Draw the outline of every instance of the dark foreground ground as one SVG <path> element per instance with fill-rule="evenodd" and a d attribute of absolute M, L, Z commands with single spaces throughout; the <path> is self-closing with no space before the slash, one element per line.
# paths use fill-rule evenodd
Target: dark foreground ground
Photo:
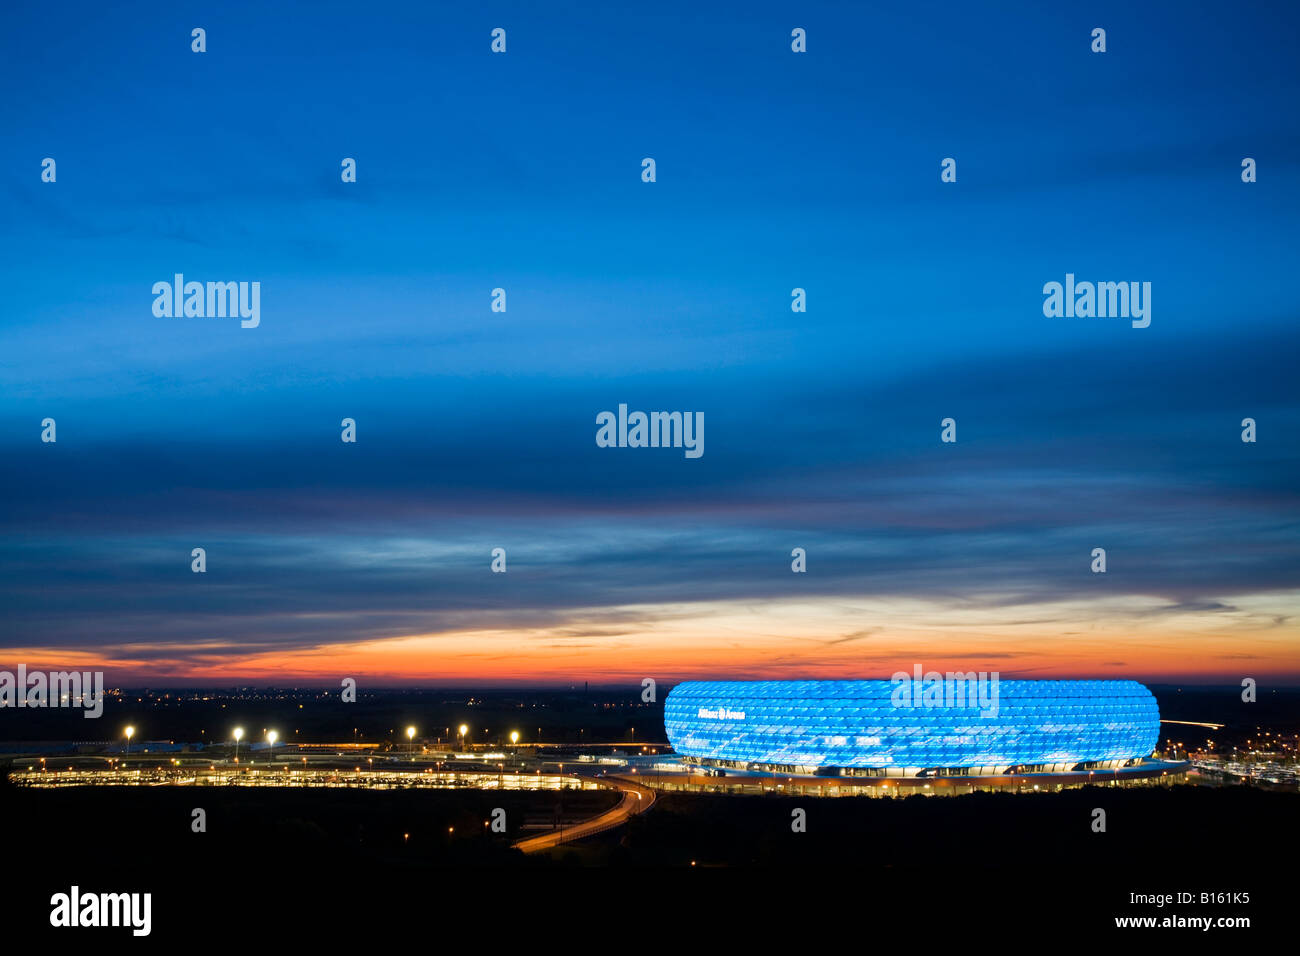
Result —
<path fill-rule="evenodd" d="M 542 857 L 523 857 L 509 847 L 521 824 L 591 815 L 613 802 L 613 794 L 145 788 L 78 790 L 19 790 L 0 788 L 7 871 L 15 877 L 0 901 L 0 921 L 10 942 L 48 931 L 50 896 L 76 884 L 84 890 L 153 893 L 153 943 L 182 941 L 226 928 L 299 940 L 365 935 L 379 942 L 410 930 L 525 938 L 611 929 L 644 934 L 722 933 L 731 941 L 779 931 L 824 941 L 971 933 L 1003 941 L 1034 928 L 1076 934 L 1114 932 L 1117 915 L 1248 916 L 1252 929 L 1164 930 L 1170 940 L 1193 933 L 1231 944 L 1289 926 L 1293 915 L 1300 795 L 1241 788 L 1182 787 L 1169 790 L 1077 790 L 1056 794 L 886 800 L 668 795 L 626 830 Z M 60 929 L 56 937 L 82 944 L 122 936 L 126 945 L 142 945 L 125 930 Z M 1192 893 L 1193 903 L 1134 904 L 1130 894 L 1174 894 Z M 512 832 L 495 836 L 483 823 L 501 806 Z M 207 833 L 191 832 L 191 810 L 207 810 Z M 796 808 L 807 813 L 806 833 L 790 829 Z M 1106 810 L 1106 833 L 1091 829 L 1095 808 Z M 1202 893 L 1249 895 L 1241 897 L 1202 904 Z M 1161 930 L 1122 930 L 1144 936 Z"/>

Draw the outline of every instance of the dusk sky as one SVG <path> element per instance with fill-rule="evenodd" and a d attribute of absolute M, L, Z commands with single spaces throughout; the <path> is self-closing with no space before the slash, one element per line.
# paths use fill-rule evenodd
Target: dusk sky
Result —
<path fill-rule="evenodd" d="M 1300 204 L 1299 7 L 1273 4 L 1094 4 L 1085 15 L 1031 2 L 972 10 L 837 3 L 610 4 L 596 16 L 577 4 L 315 4 L 294 16 L 263 3 L 93 5 L 10 7 L 0 34 L 0 277 L 0 668 L 104 668 L 109 684 L 321 681 L 501 684 L 718 677 L 884 677 L 911 666 L 996 670 L 1009 677 L 1127 677 L 1151 681 L 1300 681 L 1300 412 L 1296 286 Z M 596 447 L 596 415 L 619 407 L 703 412 L 705 452 Z M 156 318 L 151 287 L 180 273 L 193 280 L 261 282 L 260 326 L 229 318 Z M 1151 282 L 1151 319 L 1045 317 L 1043 285 L 1082 280 Z M 207 53 L 191 53 L 191 28 L 207 30 Z M 806 28 L 808 53 L 790 51 L 792 28 Z M 507 53 L 489 51 L 493 27 L 507 30 Z M 207 549 L 207 573 L 191 573 L 193 547 Z M 957 182 L 940 183 L 943 158 L 957 159 Z M 944 417 L 957 420 L 957 443 L 939 441 Z M 1107 29 L 1107 52 L 1090 51 L 1092 28 Z M 356 158 L 357 182 L 340 181 L 342 158 Z M 1242 183 L 1242 158 L 1257 160 L 1258 182 Z M 807 549 L 807 573 L 791 573 L 794 547 Z M 807 313 L 791 312 L 793 288 L 807 289 Z M 1090 572 L 1095 547 L 1107 549 L 1107 573 Z M 345 417 L 357 420 L 356 444 L 339 440 Z M 44 157 L 57 160 L 57 182 L 40 181 Z M 40 441 L 44 418 L 57 420 L 57 443 Z M 657 161 L 657 182 L 641 182 L 643 157 Z M 507 574 L 489 570 L 496 547 L 508 554 Z M 1257 420 L 1258 441 L 1240 440 L 1245 417 Z M 490 310 L 495 287 L 508 293 L 507 312 Z"/>

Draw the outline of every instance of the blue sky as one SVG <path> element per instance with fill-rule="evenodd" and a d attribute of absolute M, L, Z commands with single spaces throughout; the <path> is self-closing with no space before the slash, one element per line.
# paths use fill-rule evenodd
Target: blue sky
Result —
<path fill-rule="evenodd" d="M 867 677 L 908 645 L 906 628 L 974 606 L 1004 609 L 1008 626 L 1043 607 L 1037 642 L 1112 621 L 1093 666 L 1125 662 L 1165 677 L 1188 672 L 1182 639 L 1152 623 L 1150 645 L 1129 646 L 1129 615 L 1178 620 L 1226 648 L 1216 676 L 1236 676 L 1243 657 L 1286 674 L 1298 582 L 1294 277 L 1297 246 L 1296 8 L 1274 4 L 1192 5 L 876 9 L 860 4 L 668 4 L 646 9 L 573 4 L 316 4 L 286 11 L 259 4 L 20 7 L 7 15 L 0 50 L 5 135 L 0 141 L 0 420 L 1 644 L 13 652 L 78 650 L 135 671 L 186 674 L 213 661 L 421 635 L 436 663 L 438 638 L 489 625 L 504 647 L 556 632 L 587 635 L 600 674 L 632 673 L 655 656 L 656 623 L 699 613 L 701 646 L 722 641 L 708 616 L 770 600 L 772 631 L 840 607 L 817 631 L 828 642 L 875 627 L 895 641 L 877 660 L 755 651 L 757 665 Z M 705 412 L 707 453 L 595 448 L 595 414 L 619 404 Z M 154 317 L 150 287 L 180 271 L 190 279 L 261 281 L 262 323 Z M 1151 281 L 1152 323 L 1043 317 L 1041 287 L 1070 271 L 1081 279 Z M 996 616 L 947 651 L 998 654 Z M 485 570 L 493 546 L 512 554 L 509 588 Z M 1085 667 L 1024 648 L 1024 670 Z M 189 574 L 188 549 L 204 543 L 212 556 L 206 579 Z M 1112 555 L 1105 583 L 1086 568 L 1098 544 Z M 809 548 L 810 573 L 790 575 L 789 550 Z M 942 417 L 958 419 L 958 444 L 937 442 Z M 38 442 L 43 417 L 58 420 L 58 445 Z M 342 417 L 358 420 L 357 445 L 337 440 Z M 1238 440 L 1244 416 L 1260 422 L 1257 445 Z M 508 53 L 489 53 L 490 29 L 508 30 Z M 939 161 L 957 158 L 958 182 L 939 183 Z M 808 54 L 789 51 L 794 26 L 808 30 Z M 882 602 L 917 601 L 903 625 Z M 339 181 L 342 157 L 357 158 L 358 182 Z M 206 28 L 208 53 L 190 52 L 192 27 Z M 1240 182 L 1244 156 L 1258 160 L 1259 182 Z M 790 312 L 793 287 L 807 288 L 808 312 Z M 1089 51 L 1094 26 L 1107 29 L 1107 53 Z M 57 183 L 39 181 L 44 156 L 57 159 Z M 657 183 L 640 182 L 644 156 L 657 159 Z M 488 310 L 496 286 L 507 289 L 508 312 Z M 744 646 L 726 652 L 742 677 Z"/>

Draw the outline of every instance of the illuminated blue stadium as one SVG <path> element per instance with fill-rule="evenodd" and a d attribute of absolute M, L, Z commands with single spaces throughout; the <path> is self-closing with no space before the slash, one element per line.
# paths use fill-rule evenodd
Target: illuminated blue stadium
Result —
<path fill-rule="evenodd" d="M 673 748 L 682 755 L 715 761 L 818 768 L 1000 768 L 1120 761 L 1150 755 L 1158 740 L 1159 716 L 1155 698 L 1141 683 L 1122 680 L 1077 681 L 1007 680 L 997 683 L 996 708 L 982 707 L 972 691 L 964 707 L 958 694 L 926 707 L 913 700 L 896 707 L 895 691 L 903 681 L 838 681 L 684 682 L 675 686 L 665 702 L 665 729 Z"/>

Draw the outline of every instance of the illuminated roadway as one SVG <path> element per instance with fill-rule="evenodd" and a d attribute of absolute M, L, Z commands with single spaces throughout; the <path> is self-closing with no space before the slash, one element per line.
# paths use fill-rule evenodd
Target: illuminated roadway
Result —
<path fill-rule="evenodd" d="M 514 846 L 523 852 L 530 853 L 553 848 L 562 844 L 586 838 L 624 824 L 633 816 L 648 811 L 655 801 L 656 791 L 624 777 L 611 775 L 610 777 L 591 778 L 607 786 L 614 786 L 623 791 L 623 798 L 617 806 L 585 821 L 515 842 Z"/>

